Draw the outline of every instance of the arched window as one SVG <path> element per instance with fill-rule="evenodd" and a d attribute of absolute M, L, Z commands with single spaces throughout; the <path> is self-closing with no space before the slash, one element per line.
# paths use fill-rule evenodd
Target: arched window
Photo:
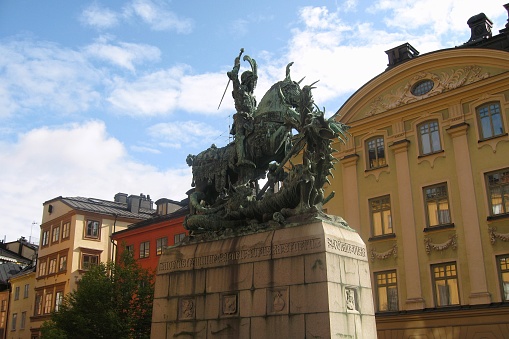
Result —
<path fill-rule="evenodd" d="M 500 107 L 500 102 L 491 102 L 478 107 L 477 112 L 480 139 L 487 139 L 498 136 L 504 134 L 504 129 Z"/>
<path fill-rule="evenodd" d="M 384 166 L 386 165 L 386 161 L 384 143 L 384 139 L 380 136 L 379 136 L 368 139 L 366 142 L 367 155 L 367 159 L 368 169 L 372 169 Z"/>
<path fill-rule="evenodd" d="M 442 150 L 440 139 L 439 128 L 438 121 L 434 120 L 430 120 L 422 123 L 418 125 L 419 140 L 420 146 L 420 154 L 425 155 L 434 153 L 438 152 Z"/>

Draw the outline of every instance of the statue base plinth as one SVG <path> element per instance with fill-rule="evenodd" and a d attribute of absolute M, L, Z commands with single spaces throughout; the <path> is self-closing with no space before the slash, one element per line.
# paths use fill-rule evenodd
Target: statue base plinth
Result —
<path fill-rule="evenodd" d="M 337 227 L 321 220 L 308 224 L 216 240 L 192 243 L 167 249 L 160 259 L 156 279 L 151 338 L 158 338 L 326 338 L 376 338 L 376 331 L 371 282 L 366 247 L 358 234 L 346 227 Z"/>

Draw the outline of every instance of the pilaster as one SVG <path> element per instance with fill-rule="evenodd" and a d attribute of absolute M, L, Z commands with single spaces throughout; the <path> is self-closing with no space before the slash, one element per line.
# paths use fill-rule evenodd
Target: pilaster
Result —
<path fill-rule="evenodd" d="M 461 205 L 461 213 L 464 231 L 463 233 L 465 241 L 465 251 L 467 256 L 468 270 L 470 281 L 470 300 L 469 304 L 488 304 L 492 301 L 487 288 L 486 276 L 479 224 L 479 216 L 477 210 L 473 176 L 467 137 L 467 133 L 469 129 L 469 125 L 465 122 L 450 126 L 447 130 L 448 134 L 452 137 L 457 175 L 459 193 Z"/>
<path fill-rule="evenodd" d="M 421 284 L 415 228 L 415 222 L 413 201 L 412 197 L 411 180 L 408 159 L 408 148 L 410 141 L 406 139 L 402 139 L 394 142 L 391 146 L 391 150 L 394 152 L 398 186 L 399 204 L 401 220 L 402 237 L 404 266 L 405 272 L 405 282 L 407 299 L 405 300 L 406 305 L 405 309 L 409 310 L 424 309 L 425 303 L 422 294 Z"/>

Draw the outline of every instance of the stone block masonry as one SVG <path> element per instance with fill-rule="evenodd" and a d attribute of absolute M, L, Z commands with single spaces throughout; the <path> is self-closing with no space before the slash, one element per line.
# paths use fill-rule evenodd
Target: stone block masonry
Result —
<path fill-rule="evenodd" d="M 169 248 L 161 257 L 157 272 L 152 325 L 152 338 L 248 338 L 367 338 L 376 338 L 376 330 L 367 253 L 366 248 L 359 235 L 353 231 L 318 221 L 313 223 L 213 241 L 195 243 Z"/>

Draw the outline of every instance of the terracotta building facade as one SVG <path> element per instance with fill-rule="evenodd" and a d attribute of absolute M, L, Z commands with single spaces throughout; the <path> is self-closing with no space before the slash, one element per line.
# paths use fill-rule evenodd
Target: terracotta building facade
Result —
<path fill-rule="evenodd" d="M 187 202 L 179 202 L 164 198 L 156 200 L 156 205 L 157 215 L 152 218 L 133 224 L 123 230 L 116 232 L 111 236 L 118 248 L 117 257 L 125 250 L 130 250 L 141 267 L 151 271 L 156 272 L 160 257 L 166 247 L 175 245 L 181 241 L 188 233 L 183 226 L 185 216 L 189 213 Z"/>

